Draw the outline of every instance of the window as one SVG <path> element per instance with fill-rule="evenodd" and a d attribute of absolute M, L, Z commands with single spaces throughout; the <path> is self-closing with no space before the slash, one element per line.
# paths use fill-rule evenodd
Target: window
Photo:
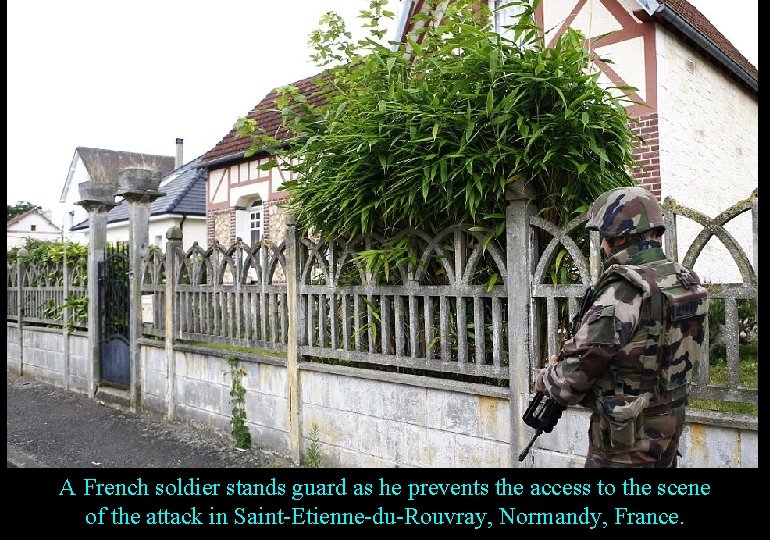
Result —
<path fill-rule="evenodd" d="M 33 223 L 30 227 L 30 229 L 32 232 L 36 231 L 36 225 L 34 224 Z"/>
<path fill-rule="evenodd" d="M 261 239 L 263 231 L 263 206 L 261 202 L 255 202 L 252 206 L 247 209 L 251 244 L 252 246 Z"/>

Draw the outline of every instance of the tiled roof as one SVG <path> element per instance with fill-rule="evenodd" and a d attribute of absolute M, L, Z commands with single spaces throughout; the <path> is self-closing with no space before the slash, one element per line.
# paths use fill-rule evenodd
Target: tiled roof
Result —
<path fill-rule="evenodd" d="M 150 216 L 165 215 L 169 214 L 176 215 L 205 216 L 206 212 L 205 192 L 206 188 L 206 173 L 205 169 L 200 168 L 201 158 L 199 157 L 177 169 L 161 180 L 159 191 L 165 194 L 151 203 L 150 208 Z M 124 201 L 120 203 L 107 214 L 107 223 L 114 223 L 129 220 L 128 204 Z M 89 225 L 87 219 L 71 228 L 73 230 L 80 230 L 87 229 Z"/>
<path fill-rule="evenodd" d="M 288 138 L 289 134 L 282 126 L 280 112 L 275 104 L 279 88 L 274 88 L 248 113 L 247 118 L 255 120 L 257 124 L 266 134 L 281 140 Z M 218 144 L 202 156 L 201 161 L 204 166 L 208 163 L 226 158 L 239 159 L 251 144 L 251 139 L 239 135 L 235 126 Z M 317 81 L 324 75 L 317 74 L 286 86 L 296 86 L 301 94 L 307 97 L 309 103 L 316 106 L 323 103 L 323 98 L 318 91 Z"/>
<path fill-rule="evenodd" d="M 659 3 L 666 6 L 675 12 L 698 32 L 706 38 L 737 64 L 751 77 L 756 81 L 758 78 L 758 69 L 749 62 L 722 33 L 718 31 L 708 19 L 686 0 L 658 0 Z M 735 3 L 731 4 L 725 3 L 725 10 L 740 10 L 740 5 Z"/>

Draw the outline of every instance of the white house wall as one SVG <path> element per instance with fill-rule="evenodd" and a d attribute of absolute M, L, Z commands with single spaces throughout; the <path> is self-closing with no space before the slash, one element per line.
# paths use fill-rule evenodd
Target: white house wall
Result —
<path fill-rule="evenodd" d="M 7 229 L 7 247 L 10 248 L 21 245 L 25 243 L 26 238 L 32 238 L 40 240 L 47 240 L 56 241 L 61 239 L 61 231 L 52 226 L 50 222 L 42 216 L 35 213 L 28 215 Z M 35 231 L 31 230 L 34 225 Z"/>
<path fill-rule="evenodd" d="M 647 100 L 646 89 L 647 84 L 644 59 L 644 40 L 641 36 L 602 47 L 596 47 L 596 53 L 603 59 L 610 60 L 612 69 L 629 85 L 635 88 L 638 96 L 643 100 Z M 615 86 L 603 72 L 600 78 L 600 84 L 605 88 Z M 622 97 L 622 90 L 610 90 L 617 97 Z"/>
<path fill-rule="evenodd" d="M 622 29 L 622 26 L 598 0 L 591 1 L 589 0 L 583 6 L 573 21 L 571 27 L 581 31 L 586 36 L 596 36 L 608 33 Z M 553 6 L 553 1 L 549 3 Z M 560 4 L 566 2 L 556 2 Z"/>
<path fill-rule="evenodd" d="M 62 228 L 65 232 L 65 237 L 72 241 L 82 243 L 87 243 L 87 237 L 81 233 L 73 233 L 69 231 L 70 227 L 79 223 L 87 219 L 88 215 L 85 209 L 75 203 L 81 200 L 79 193 L 79 183 L 89 181 L 90 177 L 85 166 L 85 165 L 77 152 L 74 161 L 74 167 L 71 182 L 66 197 L 65 202 L 58 205 L 52 210 L 52 219 L 53 223 Z M 74 212 L 72 219 L 69 218 L 69 212 Z"/>
<path fill-rule="evenodd" d="M 659 29 L 656 38 L 658 49 L 658 97 L 661 175 L 663 179 L 661 192 L 662 198 L 670 197 L 712 218 L 737 202 L 747 198 L 758 185 L 758 104 L 756 98 L 707 60 L 670 32 Z M 708 262 L 696 262 L 694 269 L 707 281 L 741 282 L 740 274 L 730 255 L 718 240 L 712 239 L 701 254 L 700 259 Z M 753 233 L 751 215 L 747 212 L 735 219 L 726 227 L 747 253 L 751 255 Z M 703 228 L 684 217 L 677 222 L 680 258 L 684 256 L 681 246 L 687 246 Z"/>
<path fill-rule="evenodd" d="M 184 222 L 182 226 L 183 238 L 183 249 L 188 250 L 196 240 L 201 248 L 207 249 L 207 231 L 205 217 L 188 217 Z M 177 216 L 155 220 L 150 218 L 149 229 L 149 233 L 150 243 L 157 245 L 157 239 L 160 238 L 165 252 L 166 233 L 171 226 L 180 226 L 181 218 Z"/>
<path fill-rule="evenodd" d="M 183 249 L 188 250 L 196 240 L 202 249 L 207 249 L 207 230 L 205 218 L 201 217 L 188 217 L 183 223 Z M 172 218 L 151 218 L 149 224 L 149 243 L 161 247 L 165 252 L 166 233 L 171 226 L 179 226 L 182 217 L 176 216 Z M 107 224 L 107 234 L 106 238 L 108 243 L 129 242 L 129 221 Z M 88 243 L 88 231 L 84 232 L 85 243 Z"/>
<path fill-rule="evenodd" d="M 256 195 L 263 201 L 272 200 L 284 181 L 292 176 L 289 172 L 278 167 L 274 167 L 268 170 L 262 170 L 258 168 L 268 160 L 263 158 L 250 161 L 224 168 L 212 169 L 208 175 L 208 199 L 210 203 L 219 203 L 228 202 L 230 206 L 238 206 L 244 197 L 250 198 Z"/>

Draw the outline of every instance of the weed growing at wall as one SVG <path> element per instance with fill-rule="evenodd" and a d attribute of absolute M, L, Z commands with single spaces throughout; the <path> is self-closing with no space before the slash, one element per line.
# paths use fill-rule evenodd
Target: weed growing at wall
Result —
<path fill-rule="evenodd" d="M 240 365 L 235 357 L 229 355 L 227 362 L 230 368 L 230 372 L 232 383 L 229 403 L 233 406 L 231 417 L 231 433 L 235 441 L 235 447 L 238 449 L 250 449 L 252 443 L 251 436 L 246 424 L 245 398 L 246 390 L 241 381 L 246 374 L 246 372 Z"/>
<path fill-rule="evenodd" d="M 317 424 L 313 422 L 309 435 L 309 444 L 303 460 L 304 465 L 309 468 L 320 468 L 322 461 L 322 456 L 320 450 L 319 438 L 320 438 L 319 428 Z"/>

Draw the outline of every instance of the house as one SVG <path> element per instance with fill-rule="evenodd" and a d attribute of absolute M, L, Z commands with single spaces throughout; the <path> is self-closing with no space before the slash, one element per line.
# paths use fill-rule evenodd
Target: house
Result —
<path fill-rule="evenodd" d="M 74 225 L 82 223 L 87 217 L 87 212 L 80 206 L 76 204 L 80 199 L 78 184 L 85 181 L 106 182 L 117 182 L 122 169 L 131 166 L 150 166 L 159 169 L 164 177 L 181 164 L 181 156 L 177 157 L 93 148 L 77 147 L 74 153 L 64 185 L 59 200 L 60 204 L 54 217 L 56 223 L 60 223 L 65 239 L 82 243 L 87 243 L 83 228 L 76 232 L 71 230 Z M 180 154 L 182 140 L 177 138 L 177 154 Z"/>
<path fill-rule="evenodd" d="M 710 218 L 748 196 L 758 187 L 758 70 L 696 9 L 685 0 L 542 0 L 536 9 L 536 21 L 545 31 L 546 46 L 552 43 L 569 27 L 583 31 L 596 69 L 600 70 L 600 81 L 609 86 L 631 86 L 637 89 L 629 96 L 636 102 L 628 108 L 632 130 L 644 139 L 634 152 L 639 166 L 634 173 L 639 182 L 662 200 L 670 197 Z M 268 236 L 281 237 L 282 219 L 277 204 L 283 195 L 277 191 L 288 173 L 278 169 L 260 170 L 269 157 L 265 154 L 244 157 L 251 141 L 233 129 L 201 159 L 208 172 L 207 213 L 209 242 L 216 240 L 226 244 L 241 236 L 244 240 Z M 706 281 L 740 281 L 740 272 L 723 244 L 713 237 L 694 268 Z M 248 115 L 266 132 L 285 139 L 275 105 L 276 90 L 272 91 Z M 399 23 L 400 36 L 414 35 L 422 21 L 414 22 L 413 15 L 430 8 L 426 0 L 405 0 Z M 727 228 L 747 253 L 752 252 L 753 232 L 750 215 L 743 214 Z M 688 247 L 703 225 L 683 220 L 678 225 L 678 244 Z M 503 34 L 519 8 L 511 5 L 495 12 L 495 28 Z M 294 83 L 303 94 L 312 98 L 313 77 Z M 504 6 L 506 0 L 492 0 L 491 7 Z"/>
<path fill-rule="evenodd" d="M 19 246 L 24 244 L 27 238 L 52 241 L 61 240 L 62 236 L 62 230 L 51 221 L 50 215 L 50 211 L 43 212 L 37 209 L 32 209 L 16 216 L 7 222 L 7 249 Z"/>
<path fill-rule="evenodd" d="M 244 154 L 251 144 L 251 138 L 239 136 L 237 129 L 233 128 L 210 150 L 201 157 L 201 166 L 207 169 L 207 207 L 208 241 L 211 245 L 215 240 L 224 245 L 230 245 L 237 237 L 252 245 L 258 239 L 272 237 L 278 239 L 283 237 L 283 218 L 278 206 L 285 193 L 279 191 L 280 186 L 294 174 L 276 166 L 268 170 L 262 169 L 271 157 L 265 153 L 258 153 L 248 159 Z M 280 140 L 286 139 L 289 134 L 281 125 L 281 119 L 276 102 L 278 88 L 271 90 L 246 116 L 255 121 L 264 132 Z M 319 76 L 315 75 L 291 84 L 308 97 L 310 103 L 317 104 L 319 97 L 314 97 L 315 79 Z"/>
<path fill-rule="evenodd" d="M 149 217 L 149 243 L 164 248 L 166 240 L 165 234 L 170 227 L 177 226 L 183 231 L 183 248 L 188 249 L 196 241 L 204 250 L 207 246 L 206 205 L 206 177 L 205 170 L 200 168 L 200 157 L 177 168 L 162 178 L 158 189 L 163 195 L 150 204 Z M 107 213 L 107 242 L 128 242 L 130 229 L 128 203 L 122 201 Z M 71 227 L 73 233 L 81 233 L 87 238 L 89 225 L 87 219 Z"/>

